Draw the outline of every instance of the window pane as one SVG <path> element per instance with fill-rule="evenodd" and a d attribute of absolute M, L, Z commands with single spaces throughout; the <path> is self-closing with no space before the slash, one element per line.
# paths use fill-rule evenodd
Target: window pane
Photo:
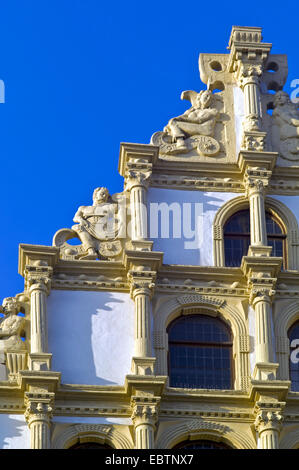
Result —
<path fill-rule="evenodd" d="M 228 327 L 219 319 L 205 315 L 196 315 L 194 316 L 181 317 L 172 323 L 169 329 L 169 341 L 204 342 L 211 342 L 215 343 L 230 342 L 231 338 Z"/>
<path fill-rule="evenodd" d="M 225 233 L 250 233 L 250 217 L 249 210 L 243 210 L 245 211 L 240 211 L 232 216 L 227 222 L 225 225 L 224 229 Z"/>
<path fill-rule="evenodd" d="M 268 235 L 273 234 L 283 234 L 283 232 L 281 228 L 271 215 L 272 214 L 266 213 L 266 227 L 267 233 Z"/>
<path fill-rule="evenodd" d="M 250 242 L 250 214 L 249 209 L 240 211 L 235 214 L 228 220 L 224 226 L 224 242 L 225 262 L 225 266 L 239 267 L 242 261 L 242 257 L 247 255 Z M 273 247 L 271 256 L 284 257 L 284 238 L 286 238 L 281 227 L 270 213 L 266 212 L 266 227 L 268 239 L 268 245 Z"/>
<path fill-rule="evenodd" d="M 232 385 L 231 372 L 231 337 L 230 330 L 224 322 L 219 319 L 205 315 L 195 315 L 193 316 L 181 317 L 173 322 L 168 329 L 169 345 L 169 368 L 170 386 L 183 388 L 230 389 Z"/>
<path fill-rule="evenodd" d="M 223 443 L 219 442 L 212 441 L 206 440 L 200 440 L 196 441 L 186 441 L 181 443 L 174 448 L 177 449 L 229 449 L 232 448 Z"/>

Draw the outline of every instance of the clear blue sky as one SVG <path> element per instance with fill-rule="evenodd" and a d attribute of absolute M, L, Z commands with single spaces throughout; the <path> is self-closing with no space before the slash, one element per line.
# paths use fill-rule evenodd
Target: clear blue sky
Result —
<path fill-rule="evenodd" d="M 169 1 L 123 1 L 105 2 L 97 0 L 0 0 L 0 79 L 4 80 L 6 89 L 6 103 L 0 105 L 1 204 L 0 259 L 1 270 L 0 299 L 23 291 L 23 278 L 17 274 L 18 250 L 19 243 L 51 245 L 53 235 L 58 229 L 71 226 L 73 217 L 78 206 L 90 203 L 93 189 L 104 184 L 112 192 L 122 191 L 122 180 L 117 171 L 119 145 L 122 141 L 148 143 L 152 134 L 163 127 L 171 117 L 185 111 L 187 104 L 180 101 L 180 92 L 185 89 L 199 90 L 205 86 L 200 82 L 197 63 L 199 52 L 225 53 L 232 25 L 262 26 L 264 41 L 273 43 L 272 52 L 289 54 L 289 80 L 299 78 L 298 47 L 298 5 L 288 0 L 279 4 L 267 1 L 231 2 Z"/>

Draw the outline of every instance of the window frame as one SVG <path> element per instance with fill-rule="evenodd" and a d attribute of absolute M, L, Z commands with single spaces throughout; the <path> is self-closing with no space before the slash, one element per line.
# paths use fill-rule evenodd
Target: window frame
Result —
<path fill-rule="evenodd" d="M 225 348 L 229 349 L 230 373 L 230 388 L 223 389 L 219 387 L 217 388 L 199 387 L 201 386 L 191 387 L 192 386 L 181 387 L 175 386 L 170 384 L 169 386 L 172 388 L 177 388 L 182 389 L 186 388 L 197 389 L 222 390 L 234 390 L 235 377 L 234 350 L 233 334 L 229 325 L 221 318 L 209 315 L 205 311 L 204 313 L 198 312 L 198 313 L 181 316 L 177 317 L 170 322 L 167 327 L 168 346 L 167 357 L 167 374 L 169 378 L 169 383 L 170 383 L 171 374 L 170 363 L 170 344 L 188 345 L 196 347 L 203 347 L 207 346 L 216 348 L 224 345 Z M 208 342 L 202 341 L 171 341 L 169 338 L 169 331 L 171 327 L 175 323 L 187 318 L 198 318 L 199 316 L 203 317 L 208 317 L 219 320 L 224 326 L 226 328 L 230 338 L 230 341 L 225 343 Z"/>

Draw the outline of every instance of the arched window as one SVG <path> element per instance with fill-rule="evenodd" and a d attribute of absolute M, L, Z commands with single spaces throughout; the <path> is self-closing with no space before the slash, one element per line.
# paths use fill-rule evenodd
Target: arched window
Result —
<path fill-rule="evenodd" d="M 180 317 L 172 322 L 168 328 L 169 348 L 169 379 L 171 387 L 188 388 L 231 389 L 233 381 L 232 378 L 232 340 L 230 331 L 227 325 L 218 318 L 200 314 Z"/>
<path fill-rule="evenodd" d="M 231 449 L 231 447 L 222 442 L 218 442 L 209 440 L 195 440 L 193 441 L 186 441 L 179 443 L 176 447 L 175 445 L 174 449 Z"/>
<path fill-rule="evenodd" d="M 291 386 L 291 390 L 299 392 L 299 320 L 294 324 L 293 324 L 289 330 L 288 335 L 290 343 L 290 362 L 289 366 L 290 374 Z"/>
<path fill-rule="evenodd" d="M 99 450 L 102 449 L 112 449 L 111 447 L 105 444 L 101 444 L 97 442 L 84 442 L 82 443 L 78 443 L 74 445 L 69 448 L 71 450 L 93 449 Z"/>
<path fill-rule="evenodd" d="M 236 213 L 228 219 L 224 226 L 224 242 L 225 262 L 225 266 L 239 267 L 241 263 L 242 257 L 247 255 L 248 250 L 250 243 L 250 215 L 249 208 Z M 278 220 L 268 211 L 266 213 L 266 225 L 268 245 L 272 247 L 272 256 L 283 257 L 284 269 L 286 268 L 285 261 L 285 246 L 286 236 L 282 227 Z"/>

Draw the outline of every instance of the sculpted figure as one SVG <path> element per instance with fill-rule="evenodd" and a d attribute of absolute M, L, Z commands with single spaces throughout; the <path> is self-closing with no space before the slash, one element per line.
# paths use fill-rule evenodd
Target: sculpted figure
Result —
<path fill-rule="evenodd" d="M 0 354 L 2 355 L 4 351 L 9 349 L 18 350 L 24 349 L 24 344 L 20 337 L 22 330 L 23 330 L 25 321 L 23 317 L 17 315 L 18 311 L 18 305 L 16 299 L 12 297 L 8 297 L 3 300 L 3 304 L 0 308 L 1 313 L 4 313 L 5 316 L 1 319 L 0 324 Z"/>
<path fill-rule="evenodd" d="M 191 101 L 192 107 L 187 110 L 181 115 L 170 120 L 168 124 L 164 129 L 164 131 L 172 136 L 176 143 L 178 149 L 184 149 L 186 146 L 185 140 L 187 137 L 196 135 L 211 136 L 213 133 L 218 113 L 217 109 L 210 107 L 212 96 L 211 91 L 206 90 L 199 93 L 192 91 L 186 91 L 182 93 L 182 99 L 188 99 Z"/>
<path fill-rule="evenodd" d="M 94 189 L 93 198 L 93 206 L 80 206 L 74 217 L 73 221 L 79 225 L 73 225 L 72 229 L 77 232 L 83 246 L 83 249 L 88 253 L 80 259 L 97 259 L 99 245 L 98 240 L 104 241 L 115 238 L 115 207 L 116 205 L 109 201 L 109 193 L 107 189 L 108 188 L 101 187 Z"/>
<path fill-rule="evenodd" d="M 275 124 L 279 127 L 280 137 L 281 142 L 280 149 L 283 156 L 292 159 L 292 155 L 296 155 L 299 159 L 299 113 L 298 106 L 291 102 L 289 96 L 286 92 L 280 91 L 276 93 L 274 100 L 274 107 L 273 116 Z"/>

